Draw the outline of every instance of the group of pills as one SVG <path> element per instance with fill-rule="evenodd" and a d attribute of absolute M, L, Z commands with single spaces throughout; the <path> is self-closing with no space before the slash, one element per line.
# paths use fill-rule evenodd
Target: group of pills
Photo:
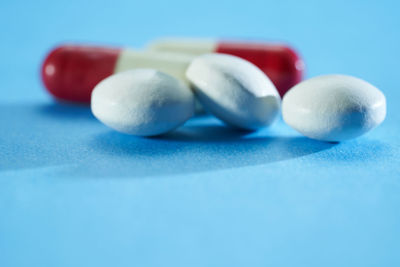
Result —
<path fill-rule="evenodd" d="M 271 125 L 280 113 L 281 107 L 284 121 L 296 130 L 309 138 L 326 141 L 342 141 L 360 136 L 378 125 L 384 120 L 386 113 L 386 101 L 384 95 L 375 87 L 361 79 L 344 75 L 324 75 L 300 82 L 303 69 L 302 61 L 292 49 L 281 45 L 234 43 L 213 44 L 174 40 L 153 43 L 150 52 L 140 52 L 128 50 L 78 46 L 63 46 L 52 51 L 44 62 L 42 72 L 44 82 L 48 90 L 58 98 L 71 101 L 90 102 L 93 115 L 106 125 L 120 132 L 142 136 L 151 136 L 163 134 L 173 130 L 183 124 L 195 114 L 196 101 L 204 109 L 229 125 L 246 130 L 255 130 Z"/>

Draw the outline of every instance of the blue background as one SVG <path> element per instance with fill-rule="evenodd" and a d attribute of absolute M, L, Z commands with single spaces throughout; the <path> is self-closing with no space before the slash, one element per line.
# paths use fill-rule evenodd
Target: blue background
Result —
<path fill-rule="evenodd" d="M 85 1 L 71 0 L 67 1 L 3 1 L 0 10 L 0 82 L 0 266 L 342 266 L 400 266 L 400 114 L 399 95 L 400 25 L 398 1 L 246 1 L 239 3 L 232 1 Z M 166 36 L 220 37 L 287 41 L 300 51 L 306 62 L 308 77 L 330 73 L 350 74 L 365 79 L 380 88 L 387 96 L 388 110 L 387 118 L 381 126 L 361 138 L 337 144 L 323 143 L 304 138 L 279 120 L 271 128 L 250 134 L 233 132 L 215 119 L 206 117 L 193 119 L 177 131 L 163 138 L 136 138 L 111 131 L 93 118 L 88 107 L 55 103 L 45 91 L 39 79 L 40 64 L 44 56 L 54 45 L 65 42 L 80 42 L 142 47 L 150 40 Z"/>

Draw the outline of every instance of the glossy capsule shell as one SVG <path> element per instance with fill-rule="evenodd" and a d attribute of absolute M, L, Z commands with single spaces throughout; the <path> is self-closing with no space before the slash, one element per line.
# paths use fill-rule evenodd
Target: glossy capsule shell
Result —
<path fill-rule="evenodd" d="M 304 62 L 296 51 L 291 47 L 285 44 L 279 43 L 258 42 L 240 41 L 220 41 L 197 39 L 167 38 L 169 39 L 162 39 L 151 42 L 148 46 L 153 51 L 175 52 L 192 54 L 197 55 L 208 53 L 221 53 L 233 55 L 244 59 L 251 62 L 259 68 L 269 77 L 276 87 L 281 96 L 282 96 L 292 87 L 302 80 L 304 72 Z"/>
<path fill-rule="evenodd" d="M 47 90 L 56 98 L 62 100 L 77 102 L 89 103 L 91 98 L 91 94 L 94 88 L 99 82 L 113 74 L 132 69 L 143 68 L 152 68 L 166 73 L 186 82 L 185 73 L 186 69 L 193 57 L 188 55 L 162 52 L 140 51 L 136 51 L 128 49 L 95 46 L 73 45 L 63 45 L 54 49 L 48 54 L 43 63 L 41 73 L 43 82 Z"/>

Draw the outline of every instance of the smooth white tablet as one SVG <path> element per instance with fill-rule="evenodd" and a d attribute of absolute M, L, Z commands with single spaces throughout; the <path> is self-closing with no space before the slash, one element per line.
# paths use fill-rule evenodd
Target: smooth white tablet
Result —
<path fill-rule="evenodd" d="M 386 115 L 386 102 L 385 97 L 382 92 L 372 85 L 360 79 L 351 76 L 341 75 L 324 75 L 304 81 L 295 86 L 284 96 L 282 106 L 282 112 L 285 122 L 304 135 L 310 138 L 326 141 L 341 141 L 357 137 L 367 132 L 382 123 Z"/>
<path fill-rule="evenodd" d="M 129 134 L 143 136 L 150 136 L 159 135 L 170 131 L 176 128 L 182 124 L 192 116 L 194 111 L 194 96 L 191 90 L 180 81 L 169 75 L 153 69 L 136 69 L 119 73 L 111 76 L 105 79 L 97 85 L 92 93 L 91 102 L 91 108 L 94 116 L 106 125 L 118 131 Z"/>
<path fill-rule="evenodd" d="M 251 130 L 255 130 L 270 125 L 275 119 L 279 113 L 280 105 L 280 97 L 275 87 L 270 80 L 261 70 L 251 63 L 238 57 L 224 54 L 205 54 L 194 59 L 187 69 L 186 74 L 188 79 L 192 84 L 196 95 L 204 108 L 226 123 L 236 127 Z"/>

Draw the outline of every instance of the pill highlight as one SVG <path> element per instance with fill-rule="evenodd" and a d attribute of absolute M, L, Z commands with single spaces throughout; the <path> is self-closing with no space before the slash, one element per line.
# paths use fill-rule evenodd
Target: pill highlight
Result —
<path fill-rule="evenodd" d="M 222 41 L 195 39 L 173 38 L 166 38 L 151 42 L 148 47 L 154 51 L 167 51 L 193 54 L 198 55 L 208 53 L 223 53 L 238 56 L 251 62 L 261 69 L 272 81 L 282 96 L 293 86 L 301 81 L 303 77 L 305 67 L 303 61 L 297 52 L 292 48 L 284 44 L 275 43 L 240 41 Z"/>

